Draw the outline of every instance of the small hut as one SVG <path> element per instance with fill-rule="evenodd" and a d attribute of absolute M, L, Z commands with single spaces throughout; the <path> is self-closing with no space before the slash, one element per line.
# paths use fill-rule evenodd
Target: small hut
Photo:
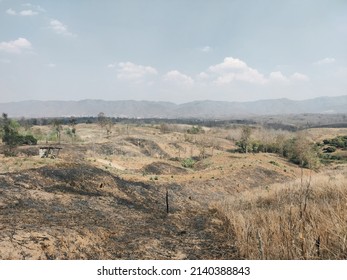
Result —
<path fill-rule="evenodd" d="M 39 150 L 39 156 L 42 158 L 51 158 L 53 159 L 59 156 L 59 153 L 62 148 L 61 147 L 57 147 L 48 146 L 44 147 L 40 147 Z"/>

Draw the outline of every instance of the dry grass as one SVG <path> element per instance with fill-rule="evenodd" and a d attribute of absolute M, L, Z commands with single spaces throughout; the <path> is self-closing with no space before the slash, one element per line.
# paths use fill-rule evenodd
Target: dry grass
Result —
<path fill-rule="evenodd" d="M 262 259 L 339 259 L 346 258 L 346 177 L 341 171 L 317 176 L 310 182 L 282 185 L 271 185 L 300 178 L 300 168 L 275 154 L 264 153 L 248 154 L 229 153 L 237 147 L 232 139 L 237 139 L 240 128 L 225 129 L 215 128 L 196 135 L 186 134 L 187 126 L 179 125 L 164 133 L 158 127 L 115 124 L 110 136 L 97 124 L 78 124 L 76 128 L 78 141 L 73 141 L 63 132 L 61 140 L 62 151 L 57 159 L 41 159 L 38 155 L 38 145 L 57 145 L 56 140 L 52 139 L 46 143 L 46 135 L 51 134 L 51 127 L 34 127 L 42 136 L 37 147 L 17 147 L 18 153 L 15 157 L 0 156 L 0 259 L 80 258 L 144 259 L 228 259 L 233 258 Z M 270 141 L 277 137 L 292 137 L 290 133 L 255 128 L 252 132 L 253 140 Z M 197 161 L 193 168 L 182 169 L 181 161 L 192 156 Z M 170 192 L 170 215 L 165 214 L 165 190 Z M 226 197 L 232 198 L 218 205 L 218 212 L 207 207 L 220 201 Z M 234 251 L 234 235 L 239 254 Z M 304 170 L 304 176 L 309 176 L 309 170 Z"/>
<path fill-rule="evenodd" d="M 277 184 L 265 189 L 256 189 L 244 192 L 239 196 L 227 200 L 223 203 L 217 205 L 218 211 L 229 221 L 231 234 L 235 235 L 237 247 L 241 258 L 248 259 L 347 259 L 347 175 L 346 169 L 342 171 L 337 171 L 316 175 L 311 178 L 302 179 L 289 184 Z"/>

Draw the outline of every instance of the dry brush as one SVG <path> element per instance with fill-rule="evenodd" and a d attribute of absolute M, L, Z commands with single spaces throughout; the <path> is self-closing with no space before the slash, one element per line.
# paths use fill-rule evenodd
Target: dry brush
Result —
<path fill-rule="evenodd" d="M 261 189 L 253 189 L 245 192 L 238 196 L 226 200 L 216 206 L 219 212 L 229 223 L 229 232 L 236 237 L 236 246 L 239 250 L 240 258 L 251 259 L 347 259 L 347 174 L 335 171 L 334 173 L 320 174 L 305 180 L 301 180 L 288 184 L 278 184 Z"/>

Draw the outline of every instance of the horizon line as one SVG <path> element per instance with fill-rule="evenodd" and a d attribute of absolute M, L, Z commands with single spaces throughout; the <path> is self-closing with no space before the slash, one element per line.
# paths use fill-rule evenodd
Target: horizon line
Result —
<path fill-rule="evenodd" d="M 75 100 L 45 100 L 29 99 L 25 100 L 15 101 L 0 102 L 0 104 L 18 103 L 25 102 L 77 102 L 90 101 L 113 102 L 118 102 L 122 101 L 129 102 L 129 101 L 134 102 L 142 102 L 165 103 L 171 103 L 176 105 L 180 105 L 185 104 L 197 102 L 216 102 L 239 103 L 249 103 L 254 102 L 265 101 L 282 100 L 297 101 L 297 102 L 317 99 L 326 98 L 330 98 L 347 97 L 347 94 L 343 95 L 329 96 L 320 96 L 304 99 L 291 99 L 286 97 L 276 98 L 259 99 L 244 101 L 238 101 L 216 100 L 206 99 L 194 100 L 180 103 L 172 102 L 174 101 L 153 100 L 149 100 L 141 99 L 143 100 L 131 99 L 117 99 L 113 100 L 101 99 L 94 99 L 90 98 Z"/>

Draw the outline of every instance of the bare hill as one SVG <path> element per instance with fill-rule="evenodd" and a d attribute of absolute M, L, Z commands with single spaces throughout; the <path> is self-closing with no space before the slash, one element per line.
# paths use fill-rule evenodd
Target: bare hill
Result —
<path fill-rule="evenodd" d="M 227 232 L 228 224 L 216 211 L 214 204 L 248 189 L 261 188 L 277 182 L 284 182 L 296 178 L 299 172 L 298 168 L 275 155 L 269 154 L 235 154 L 228 151 L 235 146 L 221 134 L 213 135 L 218 147 L 206 149 L 203 158 L 199 157 L 200 151 L 198 142 L 187 139 L 180 132 L 162 133 L 155 127 L 130 127 L 128 135 L 112 134 L 108 138 L 96 124 L 79 124 L 76 128 L 81 139 L 73 144 L 62 136 L 62 150 L 57 158 L 40 158 L 37 146 L 17 148 L 17 156 L 7 157 L 0 153 L 0 259 L 240 259 L 233 237 Z M 189 157 L 196 158 L 196 165 L 191 168 L 183 167 L 182 160 Z M 168 193 L 169 214 L 166 207 L 166 193 Z M 42 131 L 48 128 L 41 126 Z M 197 135 L 195 140 L 201 139 Z"/>

